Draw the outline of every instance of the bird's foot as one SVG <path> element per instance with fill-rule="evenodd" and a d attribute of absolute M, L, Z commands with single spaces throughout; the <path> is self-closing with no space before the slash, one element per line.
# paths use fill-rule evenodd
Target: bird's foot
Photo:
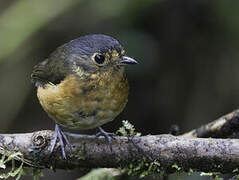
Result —
<path fill-rule="evenodd" d="M 112 138 L 116 135 L 113 133 L 109 133 L 105 131 L 100 127 L 98 127 L 99 131 L 96 135 L 96 137 L 103 136 L 104 136 L 108 143 L 110 147 L 110 148 L 112 152 Z"/>
<path fill-rule="evenodd" d="M 56 124 L 55 127 L 55 133 L 52 148 L 51 146 L 51 150 L 50 152 L 52 153 L 56 145 L 57 141 L 58 138 L 59 140 L 61 149 L 63 158 L 66 159 L 65 146 L 66 145 L 71 148 L 71 146 L 69 142 L 69 141 L 64 133 L 60 128 L 58 124 Z"/>

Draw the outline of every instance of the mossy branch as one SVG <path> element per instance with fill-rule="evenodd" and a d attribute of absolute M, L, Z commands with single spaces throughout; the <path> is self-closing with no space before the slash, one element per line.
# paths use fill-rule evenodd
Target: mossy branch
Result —
<path fill-rule="evenodd" d="M 8 156 L 13 153 L 21 152 L 22 156 L 20 159 L 16 156 L 16 160 L 23 160 L 27 165 L 39 168 L 68 169 L 81 168 L 86 169 L 99 168 L 121 168 L 121 172 L 126 172 L 131 175 L 137 175 L 142 177 L 149 174 L 159 174 L 163 172 L 169 174 L 179 170 L 189 172 L 193 171 L 230 173 L 236 173 L 237 167 L 239 167 L 239 139 L 190 138 L 188 134 L 176 137 L 171 135 L 152 135 L 137 137 L 128 137 L 116 136 L 112 144 L 112 151 L 103 137 L 96 138 L 95 136 L 72 134 L 67 134 L 72 146 L 71 148 L 66 147 L 66 152 L 68 156 L 67 160 L 63 159 L 58 143 L 54 151 L 51 155 L 50 150 L 53 143 L 54 131 L 45 130 L 31 133 L 15 134 L 0 134 L 0 154 L 4 154 Z M 226 116 L 228 120 L 223 123 L 219 123 L 221 127 L 225 127 L 224 125 L 230 121 L 235 121 L 237 114 L 237 110 Z M 207 130 L 211 128 L 203 128 Z M 235 127 L 238 124 L 234 123 Z M 127 130 L 128 126 L 124 129 Z"/>
<path fill-rule="evenodd" d="M 115 137 L 112 146 L 112 152 L 110 149 L 104 138 L 97 139 L 93 136 L 81 135 L 75 135 L 71 134 L 69 137 L 72 144 L 72 149 L 66 148 L 66 151 L 69 156 L 67 160 L 62 159 L 60 148 L 53 152 L 52 156 L 50 156 L 50 147 L 52 144 L 52 138 L 54 134 L 52 131 L 41 131 L 37 132 L 24 134 L 14 134 L 10 135 L 4 134 L 0 135 L 0 141 L 1 153 L 10 152 L 20 152 L 23 154 L 25 162 L 32 166 L 44 168 L 70 169 L 77 168 L 88 168 L 105 167 L 110 168 L 125 167 L 131 164 L 132 168 L 142 161 L 146 163 L 157 162 L 159 170 L 163 170 L 168 173 L 174 172 L 176 170 L 173 165 L 176 164 L 183 170 L 194 169 L 198 171 L 211 172 L 213 171 L 225 173 L 230 173 L 239 166 L 239 140 L 235 139 L 202 139 L 198 138 L 192 139 L 180 137 L 176 137 L 169 135 L 161 135 L 137 137 L 133 139 L 134 143 L 126 137 Z"/>

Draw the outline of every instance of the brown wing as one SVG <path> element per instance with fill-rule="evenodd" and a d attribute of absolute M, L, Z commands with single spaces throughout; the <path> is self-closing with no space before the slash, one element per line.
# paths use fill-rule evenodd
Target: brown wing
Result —
<path fill-rule="evenodd" d="M 60 63 L 57 60 L 53 59 L 46 59 L 33 67 L 33 70 L 31 75 L 31 79 L 33 83 L 34 83 L 36 87 L 41 86 L 45 86 L 43 85 L 50 82 L 54 84 L 58 84 L 65 78 L 66 74 L 62 69 L 64 69 Z"/>

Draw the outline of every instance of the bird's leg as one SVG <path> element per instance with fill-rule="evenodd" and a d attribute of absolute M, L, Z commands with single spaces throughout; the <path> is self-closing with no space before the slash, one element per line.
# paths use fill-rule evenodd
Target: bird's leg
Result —
<path fill-rule="evenodd" d="M 110 146 L 110 147 L 112 151 L 112 137 L 116 135 L 113 133 L 109 133 L 105 131 L 100 127 L 98 127 L 99 131 L 96 135 L 98 137 L 102 135 L 103 136 L 104 136 Z"/>
<path fill-rule="evenodd" d="M 58 124 L 56 124 L 55 127 L 55 133 L 52 148 L 51 146 L 51 150 L 50 152 L 52 153 L 56 145 L 57 139 L 59 139 L 61 149 L 63 158 L 66 159 L 65 146 L 65 144 L 69 146 L 70 148 L 71 146 L 66 136 L 60 128 Z"/>

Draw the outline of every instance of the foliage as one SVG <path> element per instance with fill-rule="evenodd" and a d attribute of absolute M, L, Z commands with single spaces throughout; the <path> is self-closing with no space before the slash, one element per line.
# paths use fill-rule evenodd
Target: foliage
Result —
<path fill-rule="evenodd" d="M 160 168 L 160 163 L 156 161 L 150 162 L 146 162 L 146 160 L 144 159 L 141 161 L 136 162 L 138 163 L 132 163 L 127 167 L 122 168 L 122 172 L 123 172 L 131 176 L 139 176 L 137 177 L 142 178 L 149 175 L 161 174 L 159 175 L 163 174 L 163 170 L 162 172 Z"/>
<path fill-rule="evenodd" d="M 22 176 L 29 175 L 33 176 L 33 180 L 38 180 L 40 176 L 41 178 L 43 175 L 41 171 L 41 169 L 34 168 L 32 167 L 24 167 L 24 161 L 23 156 L 21 152 L 11 153 L 8 157 L 6 155 L 2 155 L 2 157 L 0 161 L 0 168 L 5 170 L 7 166 L 7 162 L 8 164 L 11 160 L 11 164 L 12 166 L 10 171 L 0 174 L 0 179 L 7 179 L 11 177 L 16 178 L 14 179 L 19 180 Z M 15 162 L 17 158 L 20 162 L 20 166 L 18 167 L 16 167 Z"/>
<path fill-rule="evenodd" d="M 2 179 L 6 179 L 10 177 L 16 177 L 16 180 L 20 179 L 21 175 L 22 177 L 23 167 L 23 155 L 19 152 L 15 153 L 14 153 L 7 157 L 4 155 L 2 155 L 2 157 L 0 161 L 0 168 L 2 169 L 6 169 L 6 164 L 10 161 L 12 161 L 12 167 L 10 171 L 8 172 L 7 172 L 0 174 L 0 178 Z M 21 159 L 21 164 L 17 169 L 15 166 L 15 158 L 17 157 Z"/>
<path fill-rule="evenodd" d="M 94 180 L 92 179 L 97 180 L 115 180 L 119 179 L 120 175 L 120 171 L 116 169 L 106 168 L 101 168 L 97 169 L 93 169 L 91 172 L 84 176 L 76 180 Z"/>
<path fill-rule="evenodd" d="M 219 173 L 215 172 L 209 172 L 207 173 L 203 172 L 199 175 L 202 176 L 210 176 L 211 178 L 211 180 L 222 180 L 224 179 L 219 177 Z"/>
<path fill-rule="evenodd" d="M 135 131 L 134 125 L 133 125 L 127 120 L 123 120 L 122 122 L 123 126 L 119 128 L 120 129 L 116 131 L 116 134 L 119 134 L 123 136 L 134 136 L 138 137 L 142 135 L 140 134 L 142 133 L 136 132 Z"/>

